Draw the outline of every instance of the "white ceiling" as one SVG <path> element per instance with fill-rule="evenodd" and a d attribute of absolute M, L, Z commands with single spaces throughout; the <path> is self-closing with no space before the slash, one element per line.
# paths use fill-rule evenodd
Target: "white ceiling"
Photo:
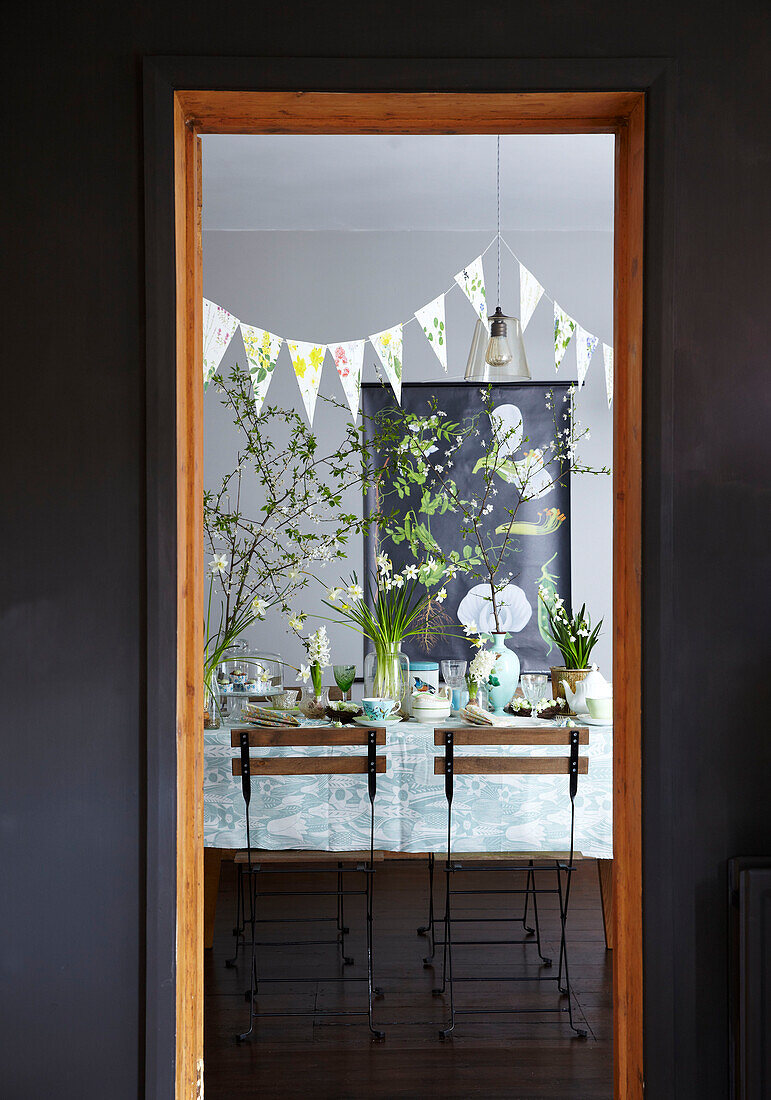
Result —
<path fill-rule="evenodd" d="M 496 232 L 496 137 L 487 135 L 397 136 L 208 135 L 203 137 L 203 226 L 205 230 L 423 230 Z M 513 230 L 596 230 L 613 231 L 613 135 L 509 135 L 501 138 L 502 227 Z"/>

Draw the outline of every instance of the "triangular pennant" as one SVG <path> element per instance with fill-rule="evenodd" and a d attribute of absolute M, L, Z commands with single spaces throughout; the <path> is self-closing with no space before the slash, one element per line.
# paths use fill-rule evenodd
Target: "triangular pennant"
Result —
<path fill-rule="evenodd" d="M 332 355 L 352 414 L 355 420 L 359 409 L 361 378 L 365 340 L 334 343 L 328 345 L 329 350 Z"/>
<path fill-rule="evenodd" d="M 369 339 L 377 354 L 382 364 L 389 382 L 399 403 L 401 399 L 402 361 L 402 323 L 393 327 L 370 336 Z"/>
<path fill-rule="evenodd" d="M 603 343 L 603 353 L 605 372 L 606 390 L 608 406 L 610 409 L 613 399 L 614 379 L 613 348 Z"/>
<path fill-rule="evenodd" d="M 252 383 L 256 414 L 260 413 L 273 373 L 282 343 L 282 338 L 257 327 L 241 324 L 241 331 Z"/>
<path fill-rule="evenodd" d="M 222 307 L 211 301 L 203 298 L 203 374 L 204 390 L 218 369 L 227 347 L 239 324 L 239 320 Z"/>
<path fill-rule="evenodd" d="M 522 331 L 524 332 L 544 291 L 544 289 L 527 268 L 520 261 L 519 265 L 520 281 L 520 322 Z"/>
<path fill-rule="evenodd" d="M 590 361 L 599 342 L 599 339 L 586 331 L 580 324 L 576 324 L 576 350 L 578 387 L 580 388 L 583 384 L 587 373 Z"/>
<path fill-rule="evenodd" d="M 480 255 L 471 264 L 455 275 L 455 280 L 465 294 L 482 321 L 487 323 L 487 316 L 486 295 L 482 262 Z"/>
<path fill-rule="evenodd" d="M 316 400 L 319 388 L 322 369 L 326 346 L 305 342 L 287 340 L 287 343 L 303 401 L 308 418 L 312 426 Z"/>
<path fill-rule="evenodd" d="M 554 307 L 554 336 L 555 370 L 558 370 L 573 334 L 575 330 L 575 321 L 561 309 L 555 300 Z"/>
<path fill-rule="evenodd" d="M 445 372 L 447 371 L 447 348 L 446 339 L 444 294 L 442 294 L 414 313 L 415 316 L 422 328 L 424 333 L 441 364 Z"/>

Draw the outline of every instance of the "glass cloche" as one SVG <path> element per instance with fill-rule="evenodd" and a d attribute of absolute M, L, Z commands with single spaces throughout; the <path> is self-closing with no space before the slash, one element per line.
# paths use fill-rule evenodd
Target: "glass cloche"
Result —
<path fill-rule="evenodd" d="M 221 710 L 229 720 L 240 720 L 244 704 L 257 698 L 264 698 L 283 692 L 282 660 L 280 654 L 237 648 L 229 651 L 217 668 L 215 680 Z"/>

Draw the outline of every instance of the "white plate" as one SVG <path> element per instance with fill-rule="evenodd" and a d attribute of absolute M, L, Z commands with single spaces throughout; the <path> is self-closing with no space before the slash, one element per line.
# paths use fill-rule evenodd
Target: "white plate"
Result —
<path fill-rule="evenodd" d="M 590 725 L 599 726 L 611 727 L 613 723 L 612 718 L 601 718 L 603 719 L 594 718 L 588 715 L 584 715 L 580 716 L 577 716 L 576 721 L 580 723 L 586 723 Z"/>
<path fill-rule="evenodd" d="M 391 717 L 381 720 L 371 720 L 358 715 L 352 720 L 357 724 L 363 727 L 369 727 L 367 728 L 386 726 L 396 724 L 402 722 L 403 720 L 401 716 Z"/>

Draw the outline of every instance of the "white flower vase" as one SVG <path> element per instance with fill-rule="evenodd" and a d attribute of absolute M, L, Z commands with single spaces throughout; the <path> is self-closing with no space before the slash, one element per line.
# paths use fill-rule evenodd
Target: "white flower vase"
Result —
<path fill-rule="evenodd" d="M 503 715 L 505 706 L 510 702 L 517 688 L 520 672 L 520 662 L 518 656 L 505 645 L 506 633 L 493 633 L 491 650 L 496 656 L 496 661 L 490 676 L 497 678 L 497 685 L 488 681 L 487 688 L 489 708 L 494 715 Z"/>

